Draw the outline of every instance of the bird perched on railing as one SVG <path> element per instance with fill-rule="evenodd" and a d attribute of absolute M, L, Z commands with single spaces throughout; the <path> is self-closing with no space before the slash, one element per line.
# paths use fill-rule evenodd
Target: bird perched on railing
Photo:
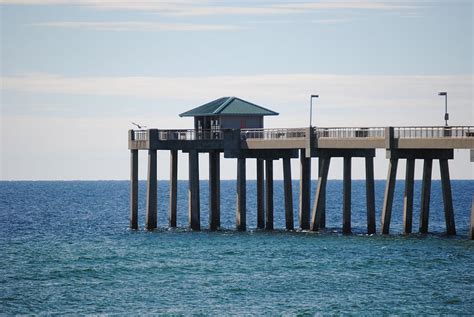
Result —
<path fill-rule="evenodd" d="M 145 126 L 132 122 L 130 123 L 134 125 L 139 129 L 147 128 L 147 126 Z"/>

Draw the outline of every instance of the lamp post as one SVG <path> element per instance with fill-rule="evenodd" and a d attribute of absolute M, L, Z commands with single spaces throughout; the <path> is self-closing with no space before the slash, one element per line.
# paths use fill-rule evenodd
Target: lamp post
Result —
<path fill-rule="evenodd" d="M 439 92 L 438 95 L 441 96 L 445 96 L 445 114 L 444 118 L 445 122 L 445 126 L 448 126 L 449 115 L 447 109 L 447 92 Z"/>
<path fill-rule="evenodd" d="M 311 95 L 310 100 L 310 129 L 312 126 L 312 102 L 313 98 L 319 98 L 319 95 Z"/>

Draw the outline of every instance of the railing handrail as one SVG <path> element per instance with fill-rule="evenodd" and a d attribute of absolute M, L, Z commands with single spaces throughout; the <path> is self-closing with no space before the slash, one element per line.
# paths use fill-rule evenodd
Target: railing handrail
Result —
<path fill-rule="evenodd" d="M 411 138 L 469 138 L 474 137 L 474 126 L 401 126 L 397 127 L 393 127 L 394 137 L 398 139 Z M 365 127 L 360 126 L 356 127 L 312 127 L 312 132 L 315 138 L 385 138 L 385 132 L 387 127 Z M 224 131 L 230 129 L 207 129 L 203 130 L 187 129 L 157 129 L 159 140 L 219 140 L 224 138 Z M 242 139 L 297 139 L 306 138 L 306 133 L 309 128 L 250 128 L 248 129 L 240 129 Z M 133 139 L 137 141 L 144 141 L 148 140 L 148 130 L 133 130 Z"/>

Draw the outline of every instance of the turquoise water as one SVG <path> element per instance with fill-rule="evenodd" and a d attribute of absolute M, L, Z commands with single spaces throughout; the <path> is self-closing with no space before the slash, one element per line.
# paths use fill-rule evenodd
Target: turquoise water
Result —
<path fill-rule="evenodd" d="M 151 233 L 142 230 L 135 232 L 128 230 L 128 203 L 129 185 L 127 181 L 104 182 L 0 182 L 0 314 L 73 314 L 110 313 L 135 314 L 211 314 L 215 315 L 276 314 L 304 315 L 325 314 L 474 314 L 474 242 L 466 239 L 469 222 L 471 199 L 474 189 L 474 181 L 453 181 L 453 195 L 458 237 L 445 237 L 440 182 L 433 181 L 429 236 L 402 236 L 402 180 L 397 185 L 390 236 L 365 236 L 365 187 L 362 181 L 353 182 L 353 235 L 341 236 L 342 210 L 342 182 L 333 180 L 328 183 L 327 219 L 328 229 L 323 233 L 284 232 L 284 208 L 281 181 L 275 183 L 275 232 L 256 231 L 255 182 L 248 181 L 248 231 L 244 233 L 235 232 L 235 181 L 222 181 L 222 223 L 226 230 L 218 232 L 190 232 L 185 229 L 187 216 L 186 182 L 179 182 L 178 221 L 179 229 L 167 230 L 167 182 L 159 182 L 159 230 Z M 207 182 L 201 182 L 202 227 L 207 228 Z M 144 224 L 145 184 L 140 182 L 140 226 Z M 376 181 L 377 212 L 380 212 L 385 181 Z M 419 190 L 421 185 L 416 182 L 414 227 L 418 229 Z M 295 207 L 297 205 L 298 185 L 294 182 Z"/>

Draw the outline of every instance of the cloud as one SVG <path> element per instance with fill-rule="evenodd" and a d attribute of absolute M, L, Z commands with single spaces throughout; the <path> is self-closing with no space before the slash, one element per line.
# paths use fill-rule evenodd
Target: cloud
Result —
<path fill-rule="evenodd" d="M 76 28 L 96 30 L 107 31 L 146 31 L 150 32 L 169 31 L 218 31 L 241 30 L 246 28 L 244 27 L 233 25 L 206 24 L 184 23 L 171 23 L 149 22 L 128 21 L 124 22 L 92 22 L 70 21 L 60 21 L 56 22 L 48 22 L 32 24 L 35 26 L 66 28 Z"/>
<path fill-rule="evenodd" d="M 147 100 L 154 104 L 166 104 L 179 105 L 184 108 L 175 110 L 177 113 L 190 105 L 198 105 L 221 96 L 238 96 L 266 106 L 276 106 L 275 110 L 291 115 L 296 111 L 306 111 L 309 93 L 318 93 L 321 97 L 316 104 L 318 109 L 324 110 L 324 116 L 331 117 L 332 122 L 348 124 L 354 118 L 368 124 L 386 124 L 397 120 L 406 124 L 434 124 L 439 111 L 430 112 L 439 100 L 437 91 L 446 90 L 450 93 L 451 109 L 457 109 L 458 114 L 452 116 L 461 124 L 472 124 L 472 91 L 473 75 L 435 76 L 342 75 L 320 74 L 270 74 L 227 76 L 179 77 L 128 76 L 124 77 L 69 77 L 51 74 L 27 74 L 18 76 L 5 76 L 1 78 L 2 88 L 5 92 L 22 92 L 48 94 L 125 97 Z"/>
<path fill-rule="evenodd" d="M 237 6 L 224 4 L 226 2 L 220 1 L 211 1 L 203 0 L 189 1 L 185 0 L 169 1 L 170 0 L 162 1 L 139 0 L 135 1 L 105 0 L 0 0 L 0 4 L 21 5 L 73 5 L 97 9 L 114 10 L 131 10 L 153 12 L 165 15 L 184 16 L 239 15 L 271 15 L 294 14 L 302 14 L 319 10 L 401 10 L 417 8 L 405 1 L 332 1 L 304 2 L 287 4 L 283 4 L 276 2 L 265 2 L 265 4 L 258 3 L 258 5 L 245 3 Z"/>
<path fill-rule="evenodd" d="M 312 20 L 311 23 L 320 24 L 335 24 L 346 23 L 354 21 L 356 19 L 350 18 L 335 18 L 331 19 L 326 19 Z"/>

